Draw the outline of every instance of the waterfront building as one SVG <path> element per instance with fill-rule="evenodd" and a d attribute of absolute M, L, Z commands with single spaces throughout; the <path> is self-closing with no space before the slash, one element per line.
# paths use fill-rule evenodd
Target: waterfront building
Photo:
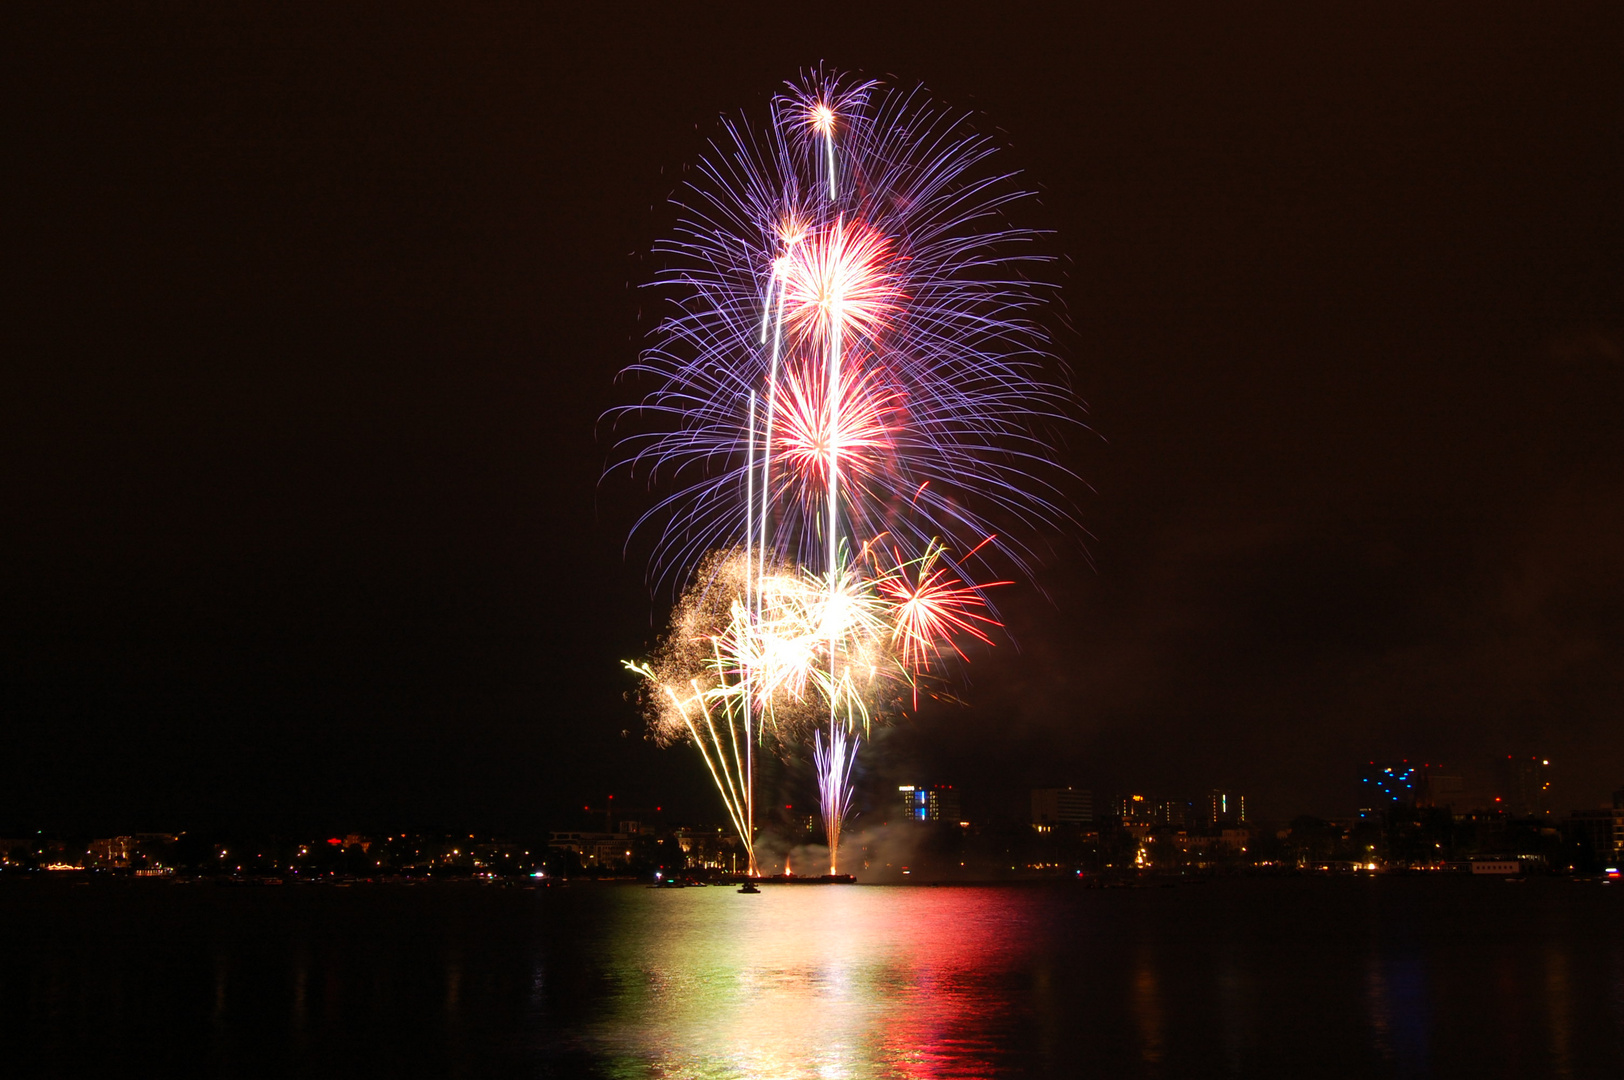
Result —
<path fill-rule="evenodd" d="M 1422 766 L 1415 778 L 1414 789 L 1414 800 L 1416 808 L 1448 808 L 1456 804 L 1462 797 L 1464 790 L 1464 778 L 1457 772 L 1448 770 L 1443 766 L 1429 763 Z"/>
<path fill-rule="evenodd" d="M 625 863 L 631 858 L 630 834 L 616 832 L 569 831 L 553 831 L 550 835 L 549 849 L 556 851 L 573 851 L 578 857 L 582 865 L 604 868 Z"/>
<path fill-rule="evenodd" d="M 1361 778 L 1360 804 L 1377 812 L 1399 806 L 1414 805 L 1415 798 L 1416 767 L 1405 759 L 1398 762 L 1368 762 Z"/>
<path fill-rule="evenodd" d="M 1112 813 L 1125 824 L 1148 825 L 1155 824 L 1154 802 L 1141 794 L 1133 794 L 1119 797 L 1112 802 Z"/>
<path fill-rule="evenodd" d="M 1523 756 L 1508 755 L 1500 764 L 1497 805 L 1513 818 L 1544 817 L 1550 814 L 1550 761 L 1537 755 Z"/>
<path fill-rule="evenodd" d="M 1613 859 L 1613 866 L 1618 867 L 1624 866 L 1624 787 L 1613 793 L 1614 844 Z"/>
<path fill-rule="evenodd" d="M 111 838 L 95 839 L 90 842 L 87 853 L 93 865 L 107 868 L 124 869 L 129 867 L 132 854 L 136 845 L 134 837 L 124 836 Z"/>
<path fill-rule="evenodd" d="M 1152 816 L 1157 823 L 1179 829 L 1185 829 L 1197 823 L 1198 814 L 1195 802 L 1187 799 L 1175 798 L 1157 800 L 1152 809 Z"/>
<path fill-rule="evenodd" d="M 689 866 L 712 869 L 731 869 L 737 866 L 739 855 L 739 842 L 737 837 L 717 827 L 706 829 L 683 827 L 675 830 L 672 835 Z"/>
<path fill-rule="evenodd" d="M 1214 828 L 1237 825 L 1246 823 L 1245 799 L 1244 795 L 1220 789 L 1213 789 L 1210 793 L 1208 801 L 1208 820 Z"/>
<path fill-rule="evenodd" d="M 1562 831 L 1576 870 L 1593 872 L 1614 864 L 1620 850 L 1619 825 L 1624 819 L 1624 815 L 1612 807 L 1594 810 L 1574 810 L 1567 821 L 1562 823 Z"/>
<path fill-rule="evenodd" d="M 952 785 L 909 785 L 899 785 L 898 791 L 899 801 L 902 812 L 902 820 L 915 823 L 936 822 L 960 823 L 962 816 L 961 806 L 958 794 Z"/>
<path fill-rule="evenodd" d="M 1034 788 L 1031 793 L 1031 820 L 1034 825 L 1085 825 L 1094 821 L 1092 791 L 1067 786 L 1063 788 Z"/>

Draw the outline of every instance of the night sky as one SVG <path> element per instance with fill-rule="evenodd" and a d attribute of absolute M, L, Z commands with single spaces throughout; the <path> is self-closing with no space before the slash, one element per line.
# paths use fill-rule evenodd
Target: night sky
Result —
<path fill-rule="evenodd" d="M 1086 5 L 907 9 L 664 5 L 564 16 L 551 5 L 374 5 L 8 5 L 0 19 L 0 357 L 0 829 L 536 828 L 602 799 L 718 818 L 695 755 L 646 744 L 618 660 L 646 651 L 665 612 L 622 542 L 644 491 L 598 481 L 609 450 L 597 425 L 651 321 L 649 247 L 672 220 L 666 200 L 722 112 L 760 112 L 782 81 L 817 63 L 924 86 L 998 136 L 1044 197 L 1035 211 L 1065 252 L 1066 354 L 1090 417 L 1066 459 L 1094 488 L 1039 582 L 999 597 L 1013 639 L 974 656 L 966 708 L 930 708 L 889 736 L 869 778 L 954 781 L 974 808 L 1012 808 L 1030 783 L 1197 794 L 1217 785 L 1248 793 L 1254 815 L 1351 814 L 1359 764 L 1376 757 L 1442 760 L 1482 784 L 1494 755 L 1540 753 L 1554 760 L 1558 810 L 1596 805 L 1624 781 L 1624 22 L 1616 4 L 1346 10 L 1336 19 L 1289 4 L 1088 13 Z"/>

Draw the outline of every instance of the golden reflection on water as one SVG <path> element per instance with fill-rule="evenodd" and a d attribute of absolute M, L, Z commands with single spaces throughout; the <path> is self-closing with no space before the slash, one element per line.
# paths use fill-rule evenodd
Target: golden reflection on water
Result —
<path fill-rule="evenodd" d="M 1131 1002 L 1134 1019 L 1140 1036 L 1142 1058 L 1148 1065 L 1159 1065 L 1163 1057 L 1164 1019 L 1154 958 L 1146 950 L 1141 950 L 1136 961 L 1133 977 Z"/>
<path fill-rule="evenodd" d="M 988 977 L 1022 961 L 1029 939 L 1017 910 L 988 890 L 884 889 L 853 886 L 776 886 L 752 897 L 716 888 L 623 894 L 607 961 L 618 992 L 611 1014 L 594 1035 L 614 1063 L 614 1075 L 758 1080 L 971 1077 L 995 1076 L 988 1027 L 999 1007 Z"/>

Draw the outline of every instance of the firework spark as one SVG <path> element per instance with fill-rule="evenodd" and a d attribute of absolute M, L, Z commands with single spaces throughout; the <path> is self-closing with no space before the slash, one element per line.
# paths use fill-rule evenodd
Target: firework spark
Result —
<path fill-rule="evenodd" d="M 844 370 L 838 389 L 839 405 L 829 401 L 827 380 L 808 363 L 789 370 L 775 397 L 773 460 L 780 465 L 786 495 L 798 494 L 795 504 L 801 515 L 813 515 L 824 506 L 836 465 L 850 497 L 855 495 L 859 514 L 852 526 L 865 532 L 875 525 L 860 513 L 861 508 L 884 503 L 895 453 L 894 435 L 905 423 L 901 391 L 887 383 L 880 371 L 857 364 Z"/>
<path fill-rule="evenodd" d="M 892 641 L 902 666 L 917 676 L 933 666 L 947 647 L 962 659 L 966 658 L 957 641 L 964 635 L 986 643 L 992 642 L 987 630 L 1003 625 L 986 612 L 984 589 L 1011 583 L 1006 581 L 968 585 L 946 565 L 946 552 L 940 544 L 930 544 L 924 557 L 906 562 L 898 552 L 896 569 L 877 582 L 879 593 L 894 606 Z"/>
<path fill-rule="evenodd" d="M 831 226 L 792 245 L 787 255 L 775 264 L 792 330 L 800 327 L 817 343 L 836 335 L 845 340 L 859 334 L 872 335 L 885 323 L 887 316 L 899 311 L 899 298 L 895 291 L 889 238 L 868 226 L 837 221 Z"/>

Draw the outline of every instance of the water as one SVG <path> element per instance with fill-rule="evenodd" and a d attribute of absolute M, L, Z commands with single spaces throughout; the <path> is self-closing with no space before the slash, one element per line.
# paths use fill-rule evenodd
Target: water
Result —
<path fill-rule="evenodd" d="M 437 1076 L 748 1078 L 985 1077 L 1604 1077 L 1624 1075 L 1624 887 L 1566 880 L 1385 879 L 1219 880 L 1170 889 L 769 887 L 753 898 L 720 888 L 661 891 L 611 885 L 530 891 L 463 884 L 247 887 L 157 881 L 0 881 L 0 1069 L 12 1075 Z"/>

